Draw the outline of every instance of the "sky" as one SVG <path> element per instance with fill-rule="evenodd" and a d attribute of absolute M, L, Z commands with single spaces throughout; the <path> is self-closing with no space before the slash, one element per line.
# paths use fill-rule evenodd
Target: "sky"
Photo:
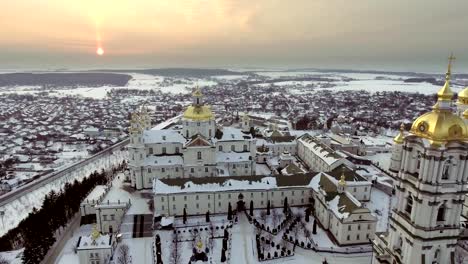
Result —
<path fill-rule="evenodd" d="M 16 0 L 1 2 L 0 29 L 0 69 L 121 68 L 202 67 L 238 68 L 243 67 L 274 68 L 331 68 L 372 69 L 429 72 L 445 72 L 448 57 L 452 51 L 457 59 L 454 64 L 453 72 L 468 72 L 468 0 L 254 0 Z M 104 50 L 104 56 L 97 56 L 96 51 L 99 46 Z"/>

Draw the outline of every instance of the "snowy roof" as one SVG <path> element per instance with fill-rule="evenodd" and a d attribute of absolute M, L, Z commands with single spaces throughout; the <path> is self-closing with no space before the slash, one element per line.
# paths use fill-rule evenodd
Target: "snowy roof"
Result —
<path fill-rule="evenodd" d="M 326 201 L 328 202 L 329 208 L 339 219 L 346 218 L 356 209 L 362 208 L 361 203 L 348 192 L 339 193 L 337 190 L 337 186 L 338 182 L 332 177 L 324 173 L 322 173 L 318 182 L 318 189 L 317 186 L 317 180 L 313 181 L 314 186 L 313 188 L 324 196 Z"/>
<path fill-rule="evenodd" d="M 156 143 L 180 143 L 182 144 L 186 142 L 186 139 L 180 134 L 176 131 L 170 130 L 147 130 L 143 132 L 143 142 L 147 144 Z"/>
<path fill-rule="evenodd" d="M 179 165 L 183 165 L 183 160 L 182 156 L 178 155 L 166 155 L 164 156 L 152 156 L 146 157 L 144 164 L 146 166 L 164 166 Z"/>
<path fill-rule="evenodd" d="M 216 156 L 216 161 L 219 163 L 224 163 L 241 162 L 245 162 L 250 160 L 249 158 L 251 157 L 250 152 L 240 152 L 242 153 L 234 152 L 218 152 Z"/>
<path fill-rule="evenodd" d="M 112 235 L 107 234 L 105 235 L 99 235 L 94 241 L 91 235 L 87 236 L 81 236 L 78 241 L 77 250 L 92 249 L 103 249 L 107 248 L 111 249 L 112 247 Z"/>
<path fill-rule="evenodd" d="M 88 195 L 83 201 L 82 204 L 84 203 L 88 203 L 90 201 L 96 201 L 100 200 L 107 191 L 107 189 L 108 189 L 106 185 L 97 185 Z"/>
<path fill-rule="evenodd" d="M 337 180 L 339 180 L 344 173 L 345 179 L 345 180 L 348 184 L 352 182 L 364 182 L 368 183 L 369 182 L 356 171 L 358 170 L 353 170 L 342 164 L 331 171 L 326 173 L 331 176 Z"/>
<path fill-rule="evenodd" d="M 223 134 L 221 139 L 218 140 L 221 141 L 237 141 L 242 140 L 251 139 L 251 138 L 250 134 L 245 134 L 239 129 L 231 127 L 224 127 L 222 131 Z"/>
<path fill-rule="evenodd" d="M 346 157 L 343 153 L 334 150 L 319 140 L 319 139 L 306 134 L 299 138 L 299 142 L 300 142 L 306 147 L 312 151 L 316 156 L 320 157 L 323 161 L 329 165 L 331 165 L 340 160 L 345 158 Z"/>
<path fill-rule="evenodd" d="M 160 222 L 161 226 L 163 226 L 163 227 L 172 225 L 174 222 L 174 218 L 173 216 L 171 217 L 162 217 L 161 221 Z"/>
<path fill-rule="evenodd" d="M 308 174 L 302 174 L 287 176 L 287 177 L 279 175 L 275 176 L 245 176 L 223 177 L 186 178 L 176 179 L 156 179 L 153 184 L 153 193 L 158 194 L 184 193 L 201 192 L 215 192 L 224 191 L 247 190 L 257 190 L 259 189 L 266 190 L 287 187 L 310 187 L 311 180 L 318 174 L 314 173 L 310 173 Z"/>

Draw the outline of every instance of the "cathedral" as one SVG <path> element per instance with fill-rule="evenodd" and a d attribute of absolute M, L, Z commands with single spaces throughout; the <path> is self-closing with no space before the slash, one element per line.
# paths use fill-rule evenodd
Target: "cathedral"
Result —
<path fill-rule="evenodd" d="M 449 62 L 444 85 L 437 94 L 438 99 L 431 111 L 420 116 L 413 123 L 409 132 L 405 134 L 403 126 L 395 139 L 391 158 L 390 169 L 394 174 L 395 180 L 394 188 L 397 201 L 389 218 L 389 233 L 376 234 L 373 243 L 374 258 L 373 263 L 455 263 L 455 250 L 460 232 L 460 217 L 464 201 L 467 193 L 468 161 L 468 87 L 458 94 L 457 109 L 453 111 L 453 101 L 454 94 L 450 87 L 452 55 Z"/>
<path fill-rule="evenodd" d="M 144 106 L 139 113 L 133 113 L 130 128 L 129 160 L 130 178 L 133 187 L 137 189 L 153 188 L 153 179 L 176 178 L 243 176 L 255 175 L 255 163 L 256 143 L 250 132 L 252 123 L 247 115 L 242 118 L 242 128 L 222 127 L 217 126 L 214 115 L 209 106 L 204 104 L 202 91 L 197 87 L 192 95 L 192 104 L 185 110 L 180 121 L 181 129 L 151 129 L 150 117 Z"/>

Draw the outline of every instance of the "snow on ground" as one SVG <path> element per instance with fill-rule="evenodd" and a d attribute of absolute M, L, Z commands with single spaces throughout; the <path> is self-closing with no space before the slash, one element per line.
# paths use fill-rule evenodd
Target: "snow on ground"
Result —
<path fill-rule="evenodd" d="M 119 173 L 112 182 L 112 187 L 105 197 L 104 196 L 103 202 L 109 201 L 110 202 L 118 202 L 120 199 L 120 202 L 128 202 L 130 199 L 131 205 L 126 214 L 153 214 L 149 209 L 148 203 L 149 199 L 142 196 L 142 195 L 149 195 L 152 197 L 152 192 L 135 191 L 131 193 L 124 189 L 123 190 L 124 186 L 129 186 L 129 184 L 123 183 L 125 177 L 123 173 Z M 132 188 L 128 188 L 129 190 Z"/>
<path fill-rule="evenodd" d="M 380 92 L 396 92 L 394 91 L 413 93 L 419 93 L 428 95 L 438 93 L 436 92 L 440 89 L 440 85 L 433 85 L 429 83 L 405 83 L 404 81 L 396 80 L 354 80 L 356 81 L 342 82 L 335 82 L 336 86 L 329 88 L 315 88 L 316 91 L 324 90 L 335 91 L 358 91 L 363 90 L 371 93 Z M 457 88 L 453 88 L 456 92 L 460 89 Z"/>
<path fill-rule="evenodd" d="M 52 190 L 58 191 L 62 189 L 66 182 L 73 182 L 75 179 L 81 181 L 95 171 L 99 171 L 109 165 L 108 163 L 103 160 L 109 158 L 110 164 L 115 165 L 120 163 L 125 156 L 120 152 L 115 152 L 110 157 L 106 156 L 100 159 L 96 160 L 91 164 L 82 167 L 81 170 L 77 170 L 72 175 L 72 177 L 63 177 L 56 180 L 43 186 L 38 187 L 18 198 L 1 207 L 1 210 L 4 211 L 3 225 L 0 225 L 0 235 L 4 234 L 10 229 L 15 227 L 31 212 L 33 208 L 41 208 L 44 197 Z M 63 165 L 63 168 L 71 166 L 71 164 Z"/>
<path fill-rule="evenodd" d="M 388 220 L 390 212 L 390 208 L 392 197 L 388 195 L 382 191 L 376 188 L 372 188 L 370 201 L 364 205 L 379 219 L 376 226 L 376 232 L 383 232 L 387 231 L 388 227 Z"/>
<path fill-rule="evenodd" d="M 123 244 L 127 244 L 129 246 L 130 254 L 133 263 L 137 264 L 147 264 L 145 263 L 152 264 L 153 262 L 153 237 L 146 237 L 144 238 L 139 238 L 123 239 L 119 246 Z M 118 246 L 115 254 L 114 257 L 118 257 Z"/>
<path fill-rule="evenodd" d="M 0 252 L 0 258 L 1 256 L 4 260 L 8 261 L 9 264 L 22 264 L 22 260 L 21 260 L 23 249 L 19 249 L 19 250 L 10 251 Z"/>
<path fill-rule="evenodd" d="M 266 164 L 261 164 L 257 163 L 255 169 L 256 167 L 256 173 L 254 174 L 259 175 L 264 175 L 268 176 L 272 174 L 271 171 Z"/>
<path fill-rule="evenodd" d="M 391 158 L 391 152 L 387 152 L 389 153 L 377 153 L 373 155 L 365 156 L 365 158 L 370 160 L 379 165 L 382 169 L 387 170 L 389 169 Z"/>
<path fill-rule="evenodd" d="M 295 256 L 263 262 L 258 261 L 257 258 L 255 244 L 255 229 L 253 225 L 249 224 L 245 216 L 241 215 L 239 219 L 239 223 L 234 225 L 232 229 L 233 245 L 231 255 L 236 256 L 231 259 L 231 264 L 246 264 L 269 263 L 282 263 L 301 264 L 320 263 L 326 258 L 329 264 L 355 264 L 370 263 L 371 259 L 371 253 L 347 254 L 338 254 L 317 252 L 310 250 L 306 250 L 296 247 Z"/>

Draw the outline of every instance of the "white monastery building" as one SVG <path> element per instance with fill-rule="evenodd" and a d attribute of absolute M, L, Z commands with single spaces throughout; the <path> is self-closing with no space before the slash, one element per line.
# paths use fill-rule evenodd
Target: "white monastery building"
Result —
<path fill-rule="evenodd" d="M 150 121 L 145 107 L 138 113 L 133 113 L 130 130 L 129 164 L 132 186 L 137 189 L 153 188 L 153 179 L 201 177 L 219 177 L 255 175 L 255 162 L 256 144 L 250 133 L 250 122 L 247 116 L 243 116 L 242 129 L 228 127 L 224 128 L 216 126 L 215 117 L 209 106 L 205 105 L 203 101 L 203 95 L 198 87 L 193 94 L 193 102 L 184 112 L 181 121 L 182 131 L 168 130 L 156 130 L 150 129 Z"/>

